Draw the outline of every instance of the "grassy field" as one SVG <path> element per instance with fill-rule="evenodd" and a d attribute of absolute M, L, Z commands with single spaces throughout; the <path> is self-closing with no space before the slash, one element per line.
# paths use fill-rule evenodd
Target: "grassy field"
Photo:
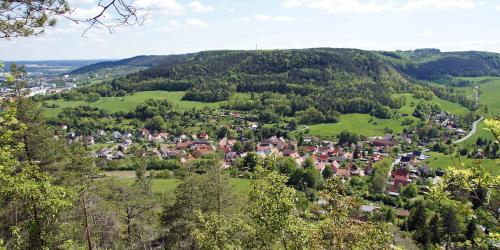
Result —
<path fill-rule="evenodd" d="M 344 130 L 348 130 L 352 132 L 367 136 L 371 136 L 384 135 L 386 127 L 392 129 L 394 133 L 401 133 L 403 128 L 401 125 L 402 119 L 383 119 L 373 118 L 373 121 L 370 122 L 371 116 L 367 114 L 346 114 L 340 116 L 340 120 L 338 123 L 334 123 L 318 124 L 309 126 L 310 134 L 312 135 L 324 137 L 332 137 L 337 135 Z"/>
<path fill-rule="evenodd" d="M 481 77 L 477 78 L 466 78 L 469 80 L 475 81 L 477 82 L 482 80 L 489 79 L 490 81 L 480 84 L 480 95 L 479 99 L 480 103 L 488 106 L 488 112 L 489 112 L 486 116 L 487 118 L 496 115 L 500 115 L 500 78 L 496 77 L 489 77 L 487 78 Z M 486 127 L 484 122 L 479 123 L 477 133 L 469 139 L 461 144 L 475 144 L 476 140 L 480 137 L 489 139 L 493 139 L 493 137 Z"/>
<path fill-rule="evenodd" d="M 465 165 L 470 164 L 475 161 L 474 159 L 462 158 L 461 159 L 455 158 L 452 160 L 450 156 L 435 152 L 426 152 L 432 157 L 427 160 L 428 165 L 433 169 L 445 169 L 450 166 L 454 166 L 454 161 L 455 164 L 464 166 Z M 490 173 L 495 176 L 500 173 L 500 167 L 495 162 L 495 160 L 489 159 L 481 159 L 480 161 L 483 167 Z"/>
<path fill-rule="evenodd" d="M 311 135 L 326 137 L 332 137 L 337 135 L 344 130 L 348 130 L 366 136 L 374 136 L 383 135 L 386 133 L 385 129 L 390 128 L 395 133 L 401 133 L 403 129 L 402 123 L 405 118 L 393 119 L 381 119 L 375 118 L 370 122 L 372 118 L 369 114 L 346 114 L 340 116 L 340 120 L 338 123 L 316 124 L 309 127 Z M 441 109 L 457 115 L 463 115 L 470 111 L 469 110 L 455 103 L 440 99 L 435 97 L 430 103 L 439 105 Z M 414 111 L 415 107 L 419 100 L 415 99 L 412 94 L 408 93 L 403 94 L 398 94 L 394 96 L 404 96 L 406 100 L 405 105 L 398 110 L 399 113 L 411 115 Z"/>
<path fill-rule="evenodd" d="M 167 100 L 171 101 L 174 105 L 175 108 L 182 110 L 188 110 L 193 108 L 214 107 L 212 108 L 219 107 L 222 102 L 211 103 L 207 103 L 191 101 L 185 101 L 181 100 L 185 93 L 182 91 L 173 92 L 161 91 L 146 91 L 142 92 L 138 92 L 124 97 L 104 97 L 95 102 L 79 101 L 67 101 L 63 100 L 49 101 L 45 101 L 49 104 L 55 104 L 59 106 L 56 108 L 45 108 L 45 115 L 51 117 L 57 116 L 65 107 L 75 107 L 83 105 L 86 105 L 94 107 L 98 107 L 112 112 L 123 111 L 127 112 L 133 110 L 138 104 L 143 103 L 146 99 Z"/>
<path fill-rule="evenodd" d="M 159 193 L 173 192 L 180 183 L 182 181 L 179 179 L 154 179 L 152 185 L 152 189 L 154 193 Z M 231 177 L 230 182 L 233 187 L 235 192 L 240 195 L 245 196 L 247 195 L 250 189 L 251 180 L 248 179 L 232 178 Z M 124 178 L 119 180 L 131 184 L 134 180 L 134 178 Z"/>
<path fill-rule="evenodd" d="M 436 97 L 435 97 L 430 101 L 427 102 L 430 103 L 434 105 L 438 105 L 441 109 L 455 115 L 464 115 L 468 113 L 469 109 L 466 108 L 459 105 L 460 104 L 450 102 Z M 416 106 L 420 100 L 417 99 L 413 97 L 413 95 L 409 93 L 404 93 L 406 94 L 397 94 L 394 96 L 404 96 L 406 100 L 405 105 L 401 108 L 399 110 L 400 113 L 411 115 L 414 111 Z"/>

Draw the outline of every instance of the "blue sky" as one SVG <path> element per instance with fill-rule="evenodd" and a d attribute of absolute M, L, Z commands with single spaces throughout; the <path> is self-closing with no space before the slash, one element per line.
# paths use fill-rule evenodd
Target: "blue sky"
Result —
<path fill-rule="evenodd" d="M 205 50 L 226 49 L 255 49 L 256 44 L 261 49 L 301 48 L 320 47 L 344 47 L 374 50 L 387 50 L 424 48 L 431 47 L 446 51 L 467 50 L 479 50 L 500 52 L 500 1 L 458 0 L 254 0 L 240 0 L 133 0 L 134 4 L 148 13 L 147 19 L 142 26 L 118 28 L 110 35 L 105 29 L 92 29 L 84 37 L 80 36 L 87 26 L 73 23 L 65 19 L 61 19 L 57 27 L 48 29 L 45 35 L 34 38 L 14 38 L 9 41 L 0 39 L 0 60 L 79 59 L 123 58 L 145 54 L 175 54 Z M 70 0 L 76 9 L 73 15 L 77 17 L 86 17 L 99 10 L 96 6 L 97 0 Z M 106 20 L 112 20 L 112 15 Z"/>

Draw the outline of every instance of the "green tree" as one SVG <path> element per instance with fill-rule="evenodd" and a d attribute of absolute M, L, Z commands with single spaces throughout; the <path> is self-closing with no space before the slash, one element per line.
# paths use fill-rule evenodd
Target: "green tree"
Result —
<path fill-rule="evenodd" d="M 334 173 L 333 174 L 333 170 L 331 166 L 327 165 L 323 171 L 322 173 L 323 179 L 327 180 L 328 179 L 332 177 Z"/>
<path fill-rule="evenodd" d="M 415 184 L 412 183 L 403 188 L 401 195 L 407 198 L 413 198 L 417 197 L 419 190 L 418 186 Z"/>
<path fill-rule="evenodd" d="M 365 222 L 361 222 L 350 217 L 350 213 L 354 208 L 355 202 L 355 198 L 347 195 L 348 191 L 346 185 L 339 179 L 334 177 L 327 180 L 325 186 L 320 195 L 325 202 L 322 207 L 326 213 L 315 226 L 311 235 L 310 245 L 312 249 L 386 249 L 390 248 L 391 242 L 391 235 L 386 225 L 377 223 Z"/>
<path fill-rule="evenodd" d="M 275 247 L 287 249 L 298 249 L 306 247 L 308 236 L 308 226 L 298 215 L 295 202 L 297 198 L 296 191 L 286 185 L 287 178 L 274 171 L 269 171 L 258 168 L 258 178 L 252 185 L 249 198 L 250 204 L 250 216 L 252 220 L 252 225 L 255 230 L 256 241 L 257 247 L 269 248 L 270 247 Z"/>

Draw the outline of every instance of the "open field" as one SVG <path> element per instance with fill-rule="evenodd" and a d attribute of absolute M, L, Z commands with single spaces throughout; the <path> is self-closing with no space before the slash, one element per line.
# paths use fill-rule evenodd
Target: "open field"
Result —
<path fill-rule="evenodd" d="M 381 119 L 375 118 L 370 122 L 372 118 L 369 114 L 346 114 L 340 116 L 340 121 L 337 123 L 318 124 L 309 126 L 311 136 L 312 135 L 326 137 L 335 136 L 344 130 L 348 130 L 366 136 L 374 136 L 383 135 L 386 133 L 385 129 L 387 128 L 391 129 L 394 133 L 401 133 L 403 129 L 402 123 L 405 118 L 393 119 Z M 470 111 L 469 110 L 455 103 L 440 99 L 435 97 L 430 103 L 437 104 L 444 110 L 457 115 L 463 115 Z M 415 107 L 419 100 L 415 99 L 412 94 L 408 93 L 403 94 L 398 94 L 395 96 L 404 96 L 406 100 L 405 105 L 398 110 L 399 113 L 411 115 L 414 111 Z"/>
<path fill-rule="evenodd" d="M 312 135 L 324 137 L 332 137 L 337 135 L 344 130 L 348 130 L 365 136 L 373 136 L 382 135 L 386 134 L 385 129 L 387 127 L 393 130 L 393 133 L 401 133 L 403 128 L 401 125 L 402 119 L 383 119 L 373 118 L 373 121 L 370 122 L 371 116 L 367 114 L 346 114 L 340 116 L 340 121 L 337 123 L 332 123 L 318 124 L 309 126 L 310 134 Z"/>
<path fill-rule="evenodd" d="M 185 101 L 181 100 L 185 93 L 182 91 L 171 92 L 163 91 L 146 91 L 142 92 L 139 92 L 122 97 L 101 97 L 97 102 L 77 101 L 68 101 L 62 100 L 51 101 L 53 100 L 45 101 L 49 104 L 55 104 L 59 106 L 56 108 L 45 108 L 45 115 L 52 117 L 57 116 L 65 107 L 75 107 L 85 105 L 102 108 L 111 112 L 123 111 L 127 112 L 132 110 L 139 104 L 148 99 L 164 100 L 165 99 L 173 103 L 175 107 L 181 110 L 188 110 L 194 108 L 212 107 L 213 108 L 219 107 L 222 102 L 209 103 L 190 101 Z"/>
<path fill-rule="evenodd" d="M 426 160 L 430 168 L 435 169 L 446 169 L 450 166 L 454 166 L 454 162 L 458 165 L 465 165 L 473 163 L 476 159 L 469 159 L 463 157 L 459 159 L 455 157 L 452 161 L 450 155 L 445 155 L 441 153 L 433 152 L 427 152 L 426 154 L 432 157 Z M 495 176 L 500 174 L 500 166 L 495 163 L 495 160 L 489 159 L 482 159 L 479 160 L 484 168 L 490 173 Z"/>
<path fill-rule="evenodd" d="M 176 188 L 181 182 L 181 180 L 173 178 L 171 179 L 153 179 L 152 188 L 153 192 L 159 194 L 164 193 L 173 192 Z M 230 180 L 231 185 L 233 185 L 234 191 L 238 194 L 242 196 L 246 196 L 250 189 L 251 180 L 248 179 L 232 178 Z M 135 178 L 124 178 L 119 180 L 121 181 L 132 184 Z"/>
<path fill-rule="evenodd" d="M 469 109 L 466 108 L 459 105 L 459 104 L 440 99 L 440 98 L 435 97 L 430 101 L 424 101 L 432 104 L 437 105 L 443 110 L 455 115 L 464 115 L 468 113 Z M 405 103 L 402 108 L 399 109 L 399 112 L 410 115 L 414 112 L 416 106 L 420 100 L 417 99 L 412 96 L 414 95 L 410 93 L 407 93 L 403 94 L 398 94 L 394 96 L 404 96 L 406 100 Z M 472 87 L 470 90 L 472 91 Z"/>

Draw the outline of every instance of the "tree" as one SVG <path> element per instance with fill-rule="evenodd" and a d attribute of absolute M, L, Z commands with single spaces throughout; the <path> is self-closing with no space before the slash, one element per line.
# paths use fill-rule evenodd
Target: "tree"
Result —
<path fill-rule="evenodd" d="M 20 249 L 29 247 L 37 249 L 56 247 L 55 236 L 59 233 L 57 227 L 60 223 L 60 217 L 63 212 L 72 206 L 76 196 L 75 189 L 61 184 L 62 176 L 57 174 L 64 170 L 64 162 L 62 156 L 66 154 L 60 143 L 54 140 L 53 136 L 43 122 L 39 109 L 29 100 L 25 99 L 19 87 L 25 83 L 17 79 L 20 74 L 16 67 L 12 67 L 13 73 L 7 77 L 8 84 L 15 86 L 17 97 L 16 102 L 12 103 L 1 102 L 1 109 L 6 111 L 0 113 L 0 187 L 0 201 L 2 205 L 2 214 L 13 214 L 1 222 L 3 228 L 10 228 L 8 237 L 1 236 L 7 240 L 6 245 Z"/>
<path fill-rule="evenodd" d="M 303 162 L 302 167 L 305 169 L 314 169 L 315 165 L 315 163 L 312 157 L 307 157 L 305 161 Z"/>
<path fill-rule="evenodd" d="M 407 198 L 413 198 L 417 197 L 419 190 L 419 189 L 417 185 L 412 183 L 403 188 L 401 195 Z"/>
<path fill-rule="evenodd" d="M 312 249 L 386 249 L 390 248 L 391 242 L 391 235 L 386 225 L 382 224 L 367 222 L 362 222 L 352 218 L 348 215 L 354 207 L 355 201 L 353 197 L 347 195 L 347 188 L 340 179 L 334 177 L 327 180 L 324 188 L 320 194 L 325 203 L 322 207 L 326 214 L 315 226 L 311 235 L 311 240 L 310 245 Z"/>
<path fill-rule="evenodd" d="M 161 218 L 163 224 L 167 230 L 164 237 L 168 247 L 179 249 L 184 249 L 193 247 L 197 244 L 209 248 L 214 245 L 219 246 L 229 244 L 227 241 L 227 235 L 231 235 L 237 227 L 232 225 L 238 221 L 237 210 L 237 199 L 229 182 L 229 176 L 224 172 L 220 164 L 215 164 L 205 167 L 209 170 L 203 175 L 191 174 L 176 188 L 174 202 L 165 204 Z M 221 221 L 227 222 L 229 224 L 217 224 Z"/>
<path fill-rule="evenodd" d="M 260 161 L 260 157 L 254 152 L 249 152 L 244 158 L 243 163 L 240 170 L 245 171 L 253 172 L 257 166 L 258 166 Z"/>
<path fill-rule="evenodd" d="M 73 8 L 69 5 L 70 1 L 64 0 L 35 1 L 13 0 L 2 0 L 0 3 L 0 38 L 26 37 L 39 35 L 43 33 L 46 27 L 55 26 L 59 18 L 67 18 L 77 23 L 87 23 L 89 26 L 87 30 L 96 25 L 100 25 L 106 27 L 111 32 L 113 27 L 134 25 L 143 23 L 144 17 L 139 14 L 139 9 L 128 2 L 117 0 L 108 0 L 100 1 L 98 8 L 99 12 L 94 16 L 85 18 L 75 18 L 71 16 Z M 105 18 L 106 14 L 115 17 L 111 19 Z"/>
<path fill-rule="evenodd" d="M 322 173 L 323 179 L 327 180 L 328 179 L 332 177 L 334 173 L 333 174 L 333 170 L 332 167 L 328 165 L 329 166 L 326 166 Z"/>
<path fill-rule="evenodd" d="M 410 214 L 408 218 L 406 223 L 410 231 L 413 231 L 420 228 L 424 228 L 426 226 L 427 222 L 427 214 L 425 206 L 423 201 L 421 200 L 416 200 L 411 210 L 410 209 Z"/>
<path fill-rule="evenodd" d="M 166 125 L 164 120 L 162 116 L 157 115 L 150 119 L 146 120 L 145 127 L 151 131 L 158 131 L 158 132 L 162 131 L 165 127 Z"/>
<path fill-rule="evenodd" d="M 441 220 L 439 214 L 434 214 L 431 218 L 428 225 L 428 229 L 430 234 L 430 242 L 434 243 L 432 244 L 437 244 L 441 243 L 442 233 Z"/>
<path fill-rule="evenodd" d="M 372 192 L 377 193 L 381 193 L 385 192 L 385 187 L 386 189 L 390 168 L 391 168 L 392 160 L 391 158 L 386 158 L 376 163 L 375 163 L 373 167 L 374 168 L 374 172 L 371 178 L 371 188 Z"/>
<path fill-rule="evenodd" d="M 295 201 L 297 198 L 295 190 L 286 185 L 287 178 L 274 171 L 269 171 L 259 168 L 257 173 L 259 177 L 252 185 L 249 198 L 250 204 L 250 214 L 252 221 L 252 226 L 254 227 L 257 247 L 267 248 L 273 246 L 279 246 L 285 249 L 298 249 L 306 247 L 308 236 L 307 235 L 308 228 L 306 223 L 298 217 Z"/>
<path fill-rule="evenodd" d="M 359 140 L 360 139 L 358 134 L 350 132 L 346 130 L 344 130 L 338 135 L 339 143 L 340 144 L 348 144 L 357 143 Z"/>

